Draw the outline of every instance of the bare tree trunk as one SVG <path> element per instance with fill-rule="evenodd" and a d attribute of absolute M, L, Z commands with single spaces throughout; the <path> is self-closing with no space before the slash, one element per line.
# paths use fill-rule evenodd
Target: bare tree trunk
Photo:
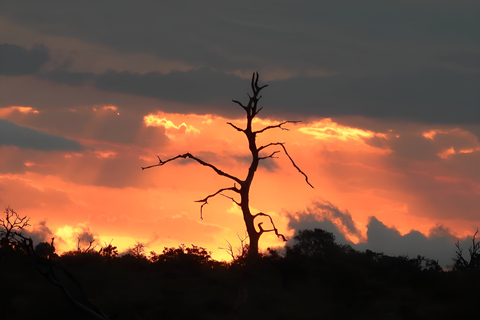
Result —
<path fill-rule="evenodd" d="M 233 197 L 226 196 L 241 208 L 250 243 L 248 255 L 248 260 L 256 260 L 259 256 L 259 239 L 264 232 L 273 232 L 279 237 L 286 241 L 285 237 L 279 233 L 271 216 L 262 212 L 257 213 L 253 215 L 250 210 L 249 199 L 250 192 L 255 173 L 261 160 L 272 158 L 281 151 L 275 150 L 269 154 L 260 156 L 260 152 L 272 147 L 280 147 L 288 157 L 294 167 L 305 177 L 307 184 L 313 188 L 304 172 L 296 165 L 288 153 L 284 142 L 273 142 L 257 147 L 256 142 L 257 135 L 271 129 L 275 129 L 288 130 L 282 126 L 288 123 L 296 123 L 300 121 L 284 121 L 277 124 L 268 126 L 256 131 L 252 129 L 252 121 L 263 108 L 256 106 L 261 97 L 259 92 L 268 85 L 258 86 L 259 74 L 254 72 L 251 82 L 252 96 L 249 95 L 249 101 L 247 106 L 236 100 L 232 101 L 240 106 L 246 111 L 246 127 L 243 129 L 229 122 L 227 123 L 236 130 L 245 134 L 251 154 L 252 158 L 246 178 L 243 180 L 226 172 L 221 170 L 215 166 L 189 153 L 181 154 L 163 161 L 157 156 L 159 163 L 141 168 L 143 170 L 158 166 L 162 166 L 171 161 L 182 158 L 184 159 L 188 158 L 196 161 L 202 165 L 210 168 L 215 171 L 218 175 L 228 178 L 234 182 L 234 186 L 223 188 L 209 195 L 203 199 L 196 201 L 202 203 L 200 210 L 202 220 L 203 218 L 203 207 L 207 204 L 209 199 L 217 195 L 227 191 L 233 192 L 240 196 L 240 202 L 236 201 Z M 264 229 L 261 222 L 257 224 L 258 232 L 255 226 L 255 219 L 260 216 L 270 218 L 271 225 L 271 229 Z"/>

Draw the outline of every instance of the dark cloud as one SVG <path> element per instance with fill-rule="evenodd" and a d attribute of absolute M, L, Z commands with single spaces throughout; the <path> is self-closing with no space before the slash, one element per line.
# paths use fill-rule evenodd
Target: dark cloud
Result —
<path fill-rule="evenodd" d="M 476 32 L 480 27 L 479 8 L 472 0 L 460 0 L 454 3 L 425 0 L 416 1 L 360 2 L 352 0 L 335 2 L 301 1 L 244 1 L 235 3 L 213 0 L 200 3 L 185 0 L 167 4 L 152 2 L 138 3 L 133 9 L 130 3 L 117 3 L 114 15 L 109 3 L 73 3 L 58 1 L 52 3 L 56 10 L 33 1 L 19 3 L 15 1 L 3 1 L 1 15 L 21 24 L 38 30 L 44 33 L 78 38 L 88 42 L 105 44 L 122 52 L 145 52 L 168 58 L 187 61 L 195 65 L 208 65 L 217 68 L 237 69 L 281 65 L 294 69 L 315 67 L 344 73 L 389 72 L 393 70 L 410 71 L 424 64 L 443 65 L 450 61 L 443 57 L 454 51 L 470 51 L 478 53 L 478 37 Z"/>
<path fill-rule="evenodd" d="M 91 242 L 95 240 L 96 236 L 90 229 L 89 227 L 83 227 L 80 231 L 75 234 L 75 236 L 78 240 L 80 245 L 86 245 L 88 248 L 88 246 Z"/>
<path fill-rule="evenodd" d="M 301 214 L 297 217 L 291 215 L 287 217 L 290 219 L 288 227 L 295 230 L 295 235 L 297 235 L 299 230 L 310 229 L 314 229 L 316 228 L 325 230 L 334 234 L 337 243 L 342 244 L 353 244 L 351 241 L 347 240 L 345 236 L 340 232 L 338 228 L 331 220 L 319 218 L 314 215 L 305 214 Z M 287 245 L 292 246 L 295 240 L 292 238 L 287 240 Z"/>
<path fill-rule="evenodd" d="M 29 237 L 31 237 L 33 242 L 34 246 L 41 242 L 46 242 L 51 243 L 52 237 L 53 237 L 53 233 L 47 225 L 45 220 L 41 220 L 38 224 L 34 225 L 32 229 L 25 230 L 24 235 L 24 236 Z"/>
<path fill-rule="evenodd" d="M 0 145 L 10 145 L 31 149 L 47 151 L 61 150 L 68 151 L 80 151 L 84 149 L 82 145 L 75 141 L 61 137 L 43 133 L 41 132 L 24 127 L 16 125 L 4 119 L 0 119 Z"/>
<path fill-rule="evenodd" d="M 480 94 L 476 87 L 480 80 L 480 74 L 462 74 L 450 72 L 436 72 L 410 75 L 368 76 L 362 77 L 335 76 L 318 78 L 298 78 L 273 82 L 265 93 L 264 103 L 275 106 L 274 111 L 270 108 L 265 109 L 266 113 L 300 114 L 330 117 L 346 115 L 359 115 L 378 118 L 405 119 L 430 123 L 477 123 L 480 116 L 480 110 L 477 106 L 480 102 Z"/>
<path fill-rule="evenodd" d="M 216 113 L 223 115 L 237 115 L 239 110 L 229 104 L 231 99 L 241 99 L 248 90 L 248 81 L 231 75 L 235 72 L 245 74 L 257 70 L 271 78 L 288 80 L 269 81 L 270 86 L 264 95 L 264 115 L 279 117 L 360 115 L 387 119 L 407 119 L 430 123 L 478 123 L 479 118 L 480 46 L 476 30 L 480 30 L 480 9 L 472 0 L 460 0 L 454 3 L 425 0 L 414 1 L 362 2 L 351 0 L 329 3 L 314 1 L 264 1 L 260 3 L 250 0 L 236 3 L 212 0 L 205 2 L 179 1 L 167 6 L 162 3 L 148 2 L 132 6 L 126 3 L 116 4 L 114 15 L 108 3 L 79 4 L 55 0 L 56 11 L 36 2 L 3 1 L 0 16 L 14 23 L 34 29 L 43 34 L 58 35 L 82 40 L 86 43 L 105 46 L 119 53 L 147 54 L 175 61 L 194 68 L 188 72 L 172 72 L 166 75 L 160 72 L 138 73 L 134 70 L 113 70 L 95 75 L 88 72 L 69 72 L 71 65 L 56 61 L 62 67 L 39 76 L 53 81 L 78 86 L 92 80 L 98 89 L 197 105 L 193 106 L 163 106 L 166 112 Z M 36 47 L 30 52 L 45 52 Z"/>
<path fill-rule="evenodd" d="M 351 243 L 347 241 L 344 234 L 348 234 L 356 237 L 360 240 L 362 240 L 363 236 L 353 220 L 351 215 L 348 210 L 342 211 L 338 207 L 327 201 L 319 201 L 313 203 L 304 211 L 297 213 L 294 215 L 289 215 L 289 228 L 297 230 L 302 229 L 311 224 L 314 223 L 317 228 L 327 227 L 327 231 L 332 232 L 341 243 Z"/>
<path fill-rule="evenodd" d="M 37 73 L 42 66 L 50 60 L 49 53 L 45 46 L 41 45 L 35 45 L 32 49 L 28 50 L 20 46 L 5 43 L 0 45 L 0 75 L 13 76 L 17 76 L 33 74 Z"/>
<path fill-rule="evenodd" d="M 74 86 L 78 86 L 83 84 L 89 80 L 91 80 L 95 77 L 92 73 L 70 72 L 64 69 L 57 69 L 52 71 L 39 74 L 39 77 L 45 79 L 55 82 L 69 85 Z"/>
<path fill-rule="evenodd" d="M 447 267 L 453 264 L 452 260 L 455 255 L 455 249 L 454 245 L 456 238 L 448 229 L 440 225 L 431 229 L 428 236 L 414 230 L 402 235 L 393 227 L 389 228 L 375 217 L 371 217 L 367 226 L 367 243 L 361 243 L 356 247 L 362 250 L 369 249 L 376 252 L 382 252 L 389 255 L 407 255 L 412 258 L 421 255 L 433 259 L 438 260 L 443 267 Z"/>
<path fill-rule="evenodd" d="M 270 86 L 265 89 L 261 103 L 266 108 L 262 111 L 263 115 L 276 117 L 307 116 L 331 117 L 349 115 L 359 115 L 368 117 L 411 120 L 429 123 L 458 123 L 462 124 L 477 123 L 480 116 L 480 93 L 476 85 L 480 82 L 480 73 L 462 73 L 447 71 L 436 71 L 405 75 L 352 76 L 340 75 L 325 77 L 301 77 L 267 82 Z M 231 104 L 231 99 L 246 100 L 242 98 L 249 89 L 249 80 L 244 79 L 207 68 L 201 68 L 193 71 L 164 74 L 157 72 L 143 74 L 111 71 L 95 76 L 90 74 L 72 73 L 56 71 L 44 77 L 69 84 L 80 84 L 93 78 L 95 87 L 102 90 L 156 98 L 162 100 L 186 103 L 182 108 L 166 106 L 162 111 L 187 113 L 192 112 L 201 114 L 212 113 L 228 116 L 239 114 L 241 109 Z"/>
<path fill-rule="evenodd" d="M 106 73 L 96 77 L 95 86 L 99 89 L 157 98 L 164 100 L 176 101 L 194 103 L 200 103 L 215 100 L 230 100 L 239 89 L 248 85 L 245 81 L 237 77 L 214 71 L 208 68 L 201 68 L 187 72 L 174 72 L 164 75 L 158 72 L 153 72 L 145 74 L 141 74 L 126 72 L 107 71 Z"/>

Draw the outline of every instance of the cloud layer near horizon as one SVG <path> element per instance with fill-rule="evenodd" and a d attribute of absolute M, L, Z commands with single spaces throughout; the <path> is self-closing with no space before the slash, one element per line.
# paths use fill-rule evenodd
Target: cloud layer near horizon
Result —
<path fill-rule="evenodd" d="M 402 234 L 393 226 L 389 227 L 374 216 L 369 217 L 364 237 L 353 221 L 349 212 L 341 210 L 330 202 L 315 202 L 304 211 L 290 215 L 289 227 L 294 230 L 296 235 L 299 230 L 319 228 L 333 233 L 338 244 L 347 244 L 360 251 L 370 250 L 393 256 L 407 256 L 414 258 L 419 255 L 431 259 L 437 260 L 442 267 L 450 269 L 453 265 L 453 258 L 455 258 L 457 249 L 454 244 L 459 241 L 460 247 L 466 251 L 471 244 L 471 237 L 474 232 L 467 236 L 455 234 L 443 225 L 436 225 L 427 232 L 423 233 L 414 229 Z M 289 241 L 289 245 L 293 245 L 295 241 L 292 237 Z M 355 242 L 350 241 L 353 236 Z"/>

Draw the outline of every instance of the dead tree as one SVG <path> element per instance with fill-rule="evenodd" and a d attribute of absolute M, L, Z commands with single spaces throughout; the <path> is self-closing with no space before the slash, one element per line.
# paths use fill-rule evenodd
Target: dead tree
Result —
<path fill-rule="evenodd" d="M 231 100 L 241 107 L 246 113 L 246 124 L 245 128 L 241 128 L 230 122 L 226 123 L 236 130 L 245 134 L 248 141 L 248 145 L 252 158 L 246 177 L 241 179 L 218 168 L 214 165 L 203 160 L 188 152 L 165 160 L 162 160 L 157 154 L 158 163 L 150 166 L 142 167 L 142 170 L 164 165 L 172 161 L 179 159 L 191 159 L 204 166 L 211 168 L 219 175 L 233 181 L 233 186 L 222 188 L 200 200 L 196 201 L 202 203 L 200 209 L 201 218 L 203 219 L 203 208 L 208 202 L 208 200 L 220 194 L 225 196 L 230 199 L 241 208 L 247 231 L 250 243 L 248 258 L 257 258 L 259 255 L 259 240 L 262 234 L 266 232 L 273 232 L 279 237 L 286 241 L 285 237 L 279 232 L 275 225 L 271 216 L 262 212 L 252 214 L 250 208 L 250 192 L 255 173 L 261 160 L 275 158 L 275 155 L 283 151 L 297 171 L 304 176 L 307 184 L 313 188 L 309 181 L 307 176 L 295 163 L 287 151 L 284 142 L 272 142 L 261 146 L 257 146 L 256 139 L 258 135 L 268 130 L 274 129 L 289 130 L 283 126 L 289 123 L 297 123 L 301 121 L 284 121 L 274 125 L 267 126 L 259 130 L 254 130 L 252 126 L 253 120 L 262 109 L 262 107 L 258 107 L 258 102 L 261 98 L 260 93 L 267 85 L 259 86 L 258 83 L 259 77 L 258 73 L 254 73 L 251 82 L 251 87 L 253 94 L 249 97 L 249 101 L 246 105 L 236 100 Z M 259 217 L 268 217 L 272 225 L 270 229 L 263 229 L 263 222 L 259 222 L 255 227 L 255 219 Z M 240 198 L 240 202 L 233 197 L 225 195 L 224 192 L 230 192 Z"/>
<path fill-rule="evenodd" d="M 469 260 L 465 259 L 463 255 L 463 251 L 458 240 L 455 245 L 456 249 L 456 256 L 454 259 L 454 268 L 458 270 L 462 270 L 478 268 L 480 265 L 480 243 L 477 241 L 478 227 L 471 239 L 472 243 L 468 249 L 469 255 Z"/>
<path fill-rule="evenodd" d="M 30 218 L 26 216 L 20 218 L 19 214 L 9 207 L 5 208 L 5 218 L 0 218 L 0 245 L 2 246 L 15 245 L 16 242 L 12 240 L 14 240 L 16 234 L 22 233 L 27 226 L 30 226 L 29 222 Z"/>
<path fill-rule="evenodd" d="M 108 320 L 109 318 L 106 314 L 93 304 L 91 303 L 81 285 L 71 273 L 67 269 L 56 263 L 52 259 L 54 250 L 50 251 L 53 253 L 47 257 L 38 254 L 34 248 L 32 238 L 24 236 L 22 232 L 28 224 L 30 218 L 26 217 L 21 218 L 14 210 L 7 207 L 5 213 L 6 215 L 5 219 L 0 219 L 0 226 L 5 230 L 0 230 L 2 245 L 6 243 L 9 247 L 19 251 L 30 257 L 37 271 L 41 274 L 51 283 L 60 288 L 63 293 L 70 301 L 77 308 L 88 314 L 95 319 L 102 320 Z M 54 238 L 52 238 L 51 247 L 54 248 Z"/>

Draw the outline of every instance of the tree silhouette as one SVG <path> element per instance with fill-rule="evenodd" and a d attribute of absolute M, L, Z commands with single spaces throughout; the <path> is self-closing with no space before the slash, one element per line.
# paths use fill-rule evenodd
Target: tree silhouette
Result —
<path fill-rule="evenodd" d="M 458 240 L 455 245 L 456 247 L 456 257 L 452 260 L 454 260 L 454 270 L 464 270 L 478 268 L 480 265 L 480 244 L 477 239 L 478 227 L 476 231 L 473 235 L 471 239 L 472 243 L 468 249 L 469 255 L 469 260 L 467 261 L 463 256 L 463 251 Z"/>
<path fill-rule="evenodd" d="M 48 259 L 52 258 L 56 256 L 55 252 L 54 239 L 53 237 L 51 243 L 45 242 L 41 242 L 35 246 L 34 250 L 36 254 L 40 257 Z"/>
<path fill-rule="evenodd" d="M 335 237 L 333 233 L 326 231 L 322 229 L 315 228 L 314 230 L 307 229 L 303 230 L 299 230 L 297 235 L 293 236 L 296 242 L 292 248 L 287 248 L 294 253 L 304 256 L 309 257 L 324 257 L 336 251 L 342 250 L 341 248 L 335 241 Z"/>
<path fill-rule="evenodd" d="M 129 249 L 129 253 L 136 258 L 145 258 L 146 256 L 146 249 L 145 251 L 146 246 L 144 243 L 137 241 L 133 247 Z"/>
<path fill-rule="evenodd" d="M 118 251 L 117 247 L 112 245 L 111 242 L 109 244 L 104 246 L 99 250 L 100 255 L 108 260 L 111 259 L 116 258 L 114 257 L 118 256 Z"/>
<path fill-rule="evenodd" d="M 284 121 L 274 125 L 267 126 L 259 130 L 253 130 L 252 125 L 253 120 L 262 109 L 262 107 L 258 107 L 258 102 L 261 98 L 260 91 L 269 85 L 258 86 L 259 77 L 258 73 L 254 73 L 251 82 L 252 96 L 249 95 L 249 103 L 245 105 L 236 100 L 231 100 L 244 109 L 246 113 L 246 128 L 241 128 L 230 122 L 226 123 L 236 130 L 245 134 L 251 154 L 252 158 L 246 177 L 243 180 L 220 169 L 214 165 L 203 160 L 188 152 L 165 160 L 163 160 L 157 155 L 159 163 L 141 168 L 142 170 L 164 165 L 172 161 L 179 159 L 192 159 L 204 166 L 211 168 L 219 175 L 233 181 L 233 186 L 222 188 L 200 200 L 196 201 L 202 203 L 200 210 L 202 220 L 203 218 L 203 207 L 207 204 L 209 199 L 221 194 L 229 198 L 241 208 L 249 239 L 249 249 L 248 258 L 255 259 L 259 257 L 259 240 L 262 234 L 266 232 L 273 232 L 279 237 L 286 241 L 285 237 L 278 231 L 271 216 L 262 212 L 252 214 L 250 208 L 250 191 L 255 173 L 261 160 L 272 158 L 282 150 L 290 160 L 292 164 L 305 178 L 307 184 L 313 187 L 308 180 L 307 176 L 295 163 L 288 153 L 284 142 L 272 142 L 261 146 L 257 146 L 256 141 L 257 135 L 271 129 L 289 130 L 283 127 L 286 123 L 296 123 L 301 121 Z M 255 219 L 259 217 L 268 217 L 272 225 L 270 229 L 264 229 L 261 222 L 257 223 L 258 231 L 255 226 Z M 240 202 L 234 198 L 223 194 L 228 191 L 240 196 Z M 265 154 L 259 154 L 275 147 L 280 148 Z"/>
<path fill-rule="evenodd" d="M 9 207 L 5 208 L 5 218 L 0 218 L 0 245 L 3 247 L 14 246 L 19 242 L 15 240 L 15 236 L 20 235 L 27 226 L 30 226 L 29 222 L 30 218 L 26 216 L 22 217 L 21 218 L 19 214 Z"/>

